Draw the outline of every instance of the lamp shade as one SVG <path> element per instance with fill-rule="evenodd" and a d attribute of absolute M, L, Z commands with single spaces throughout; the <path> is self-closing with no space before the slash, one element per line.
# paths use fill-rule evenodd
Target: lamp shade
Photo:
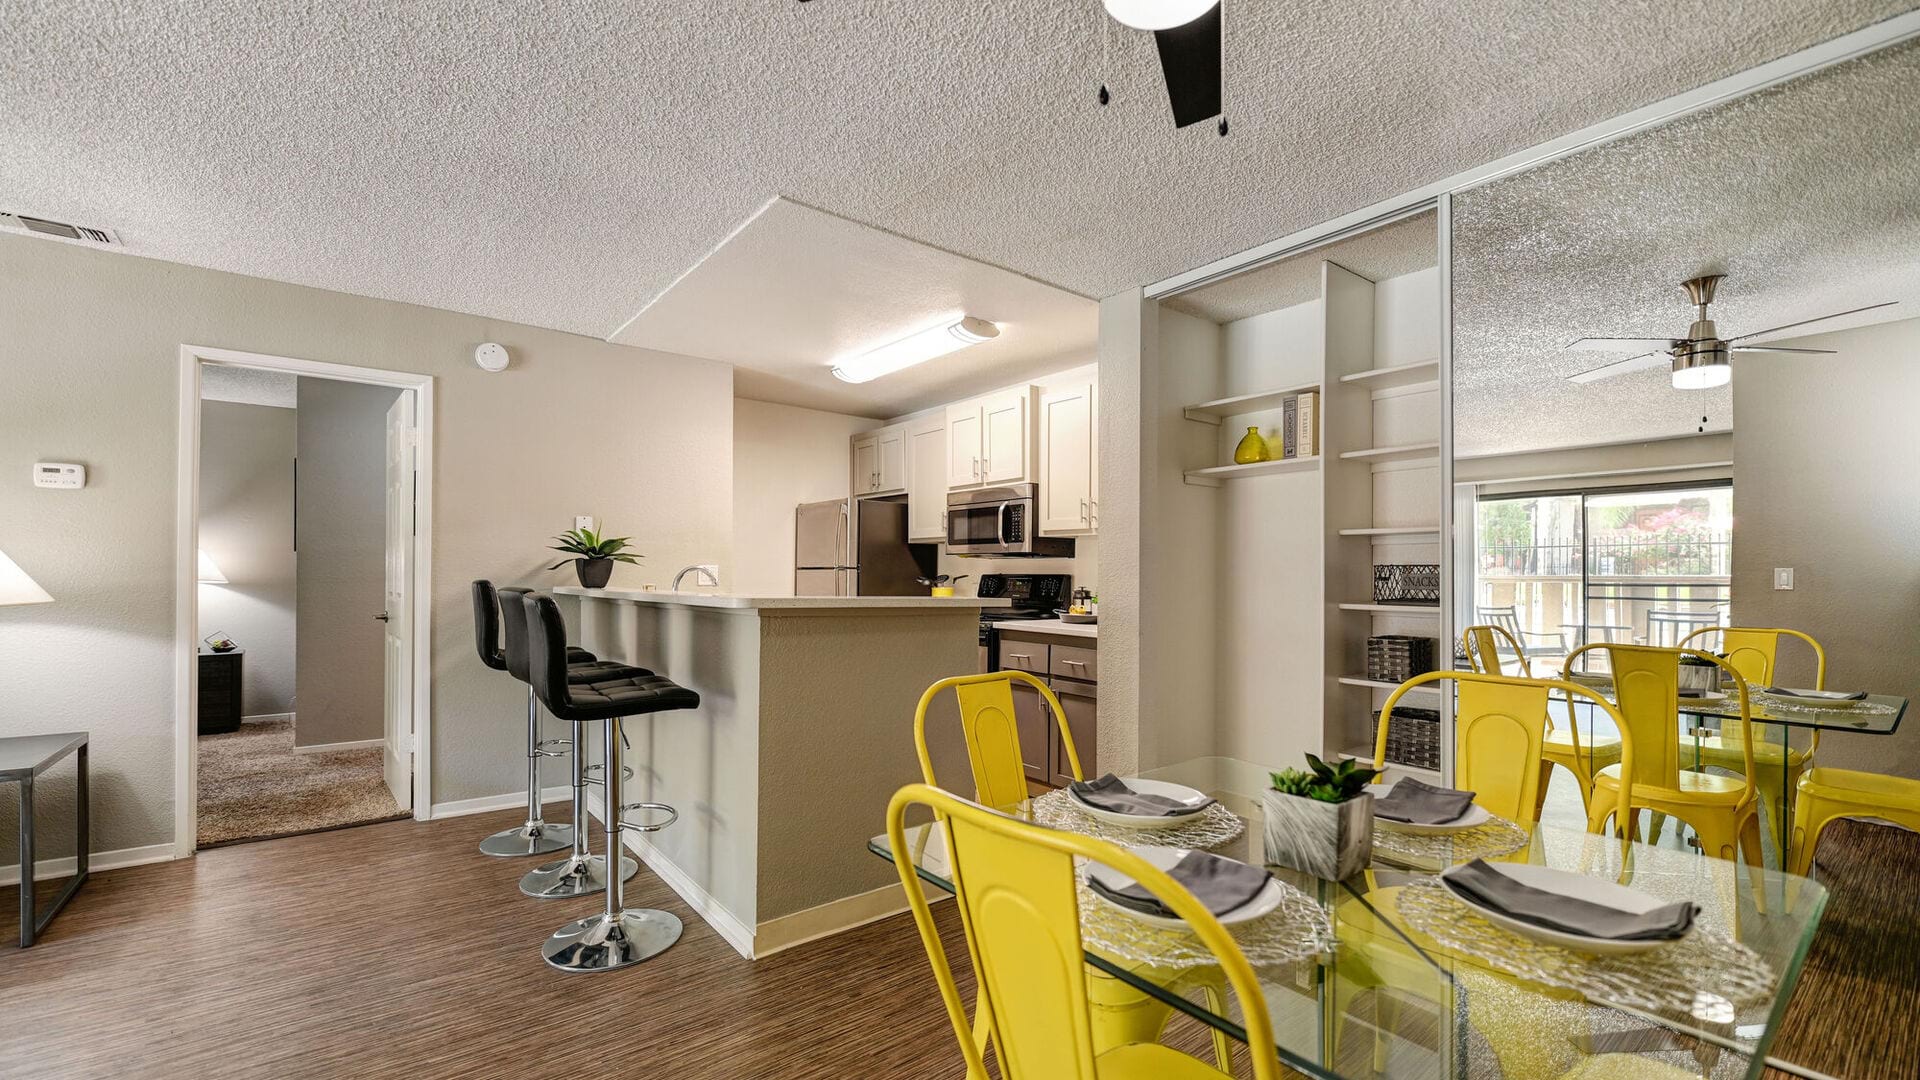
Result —
<path fill-rule="evenodd" d="M 197 581 L 203 583 L 223 584 L 229 582 L 217 565 L 203 549 L 198 549 L 198 562 Z"/>
<path fill-rule="evenodd" d="M 4 552 L 0 552 L 0 606 L 51 602 L 52 598 L 17 565 Z"/>

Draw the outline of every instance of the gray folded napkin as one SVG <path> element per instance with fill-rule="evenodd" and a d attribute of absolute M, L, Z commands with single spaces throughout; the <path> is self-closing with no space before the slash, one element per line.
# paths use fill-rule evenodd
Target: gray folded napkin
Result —
<path fill-rule="evenodd" d="M 1215 800 L 1209 798 L 1199 803 L 1185 803 L 1162 796 L 1134 791 L 1111 772 L 1091 781 L 1077 781 L 1070 785 L 1070 790 L 1087 805 L 1114 813 L 1144 817 L 1166 817 L 1188 814 L 1212 804 Z"/>
<path fill-rule="evenodd" d="M 1191 851 L 1168 871 L 1169 876 L 1188 890 L 1215 916 L 1224 915 L 1247 904 L 1264 889 L 1272 875 L 1265 869 L 1201 851 Z M 1102 883 L 1097 876 L 1090 874 L 1087 881 L 1091 889 L 1112 902 L 1142 913 L 1165 918 L 1176 918 L 1175 913 L 1143 886 L 1137 884 L 1121 889 L 1114 889 Z"/>
<path fill-rule="evenodd" d="M 1863 691 L 1849 693 L 1830 691 L 1807 690 L 1773 686 L 1768 686 L 1763 692 L 1774 696 L 1798 698 L 1813 700 L 1865 700 L 1868 696 L 1867 692 Z"/>
<path fill-rule="evenodd" d="M 1408 824 L 1437 825 L 1458 820 L 1471 806 L 1476 793 L 1451 789 L 1430 785 L 1411 777 L 1399 779 L 1388 793 L 1375 799 L 1374 806 L 1375 817 Z"/>
<path fill-rule="evenodd" d="M 1609 940 L 1671 941 L 1686 936 L 1700 908 L 1690 900 L 1667 905 L 1636 915 L 1605 905 L 1533 888 L 1497 871 L 1480 858 L 1445 871 L 1440 879 L 1456 892 L 1515 919 L 1552 930 Z"/>

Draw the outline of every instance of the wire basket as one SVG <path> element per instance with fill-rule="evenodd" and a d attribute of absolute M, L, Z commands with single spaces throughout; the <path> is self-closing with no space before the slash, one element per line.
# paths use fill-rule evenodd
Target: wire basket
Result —
<path fill-rule="evenodd" d="M 1436 643 L 1432 638 L 1403 635 L 1380 635 L 1367 638 L 1366 673 L 1369 680 L 1398 683 L 1435 670 Z"/>
<path fill-rule="evenodd" d="M 1381 564 L 1374 567 L 1373 598 L 1376 603 L 1385 603 L 1419 605 L 1437 605 L 1440 600 L 1440 569 L 1438 564 Z"/>
<path fill-rule="evenodd" d="M 1440 715 L 1437 710 L 1396 706 L 1388 730 L 1386 760 L 1390 763 L 1437 771 L 1440 767 Z M 1382 712 L 1375 710 L 1372 714 L 1372 743 L 1377 745 Z"/>

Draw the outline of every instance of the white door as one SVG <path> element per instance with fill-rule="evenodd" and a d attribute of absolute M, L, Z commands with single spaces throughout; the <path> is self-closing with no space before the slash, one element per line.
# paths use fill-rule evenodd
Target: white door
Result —
<path fill-rule="evenodd" d="M 876 491 L 880 486 L 880 462 L 877 436 L 869 434 L 860 437 L 854 441 L 852 459 L 852 489 L 855 494 L 864 494 Z"/>
<path fill-rule="evenodd" d="M 911 432 L 908 450 L 910 477 L 908 488 L 909 516 L 909 540 L 917 542 L 945 540 L 947 495 L 947 431 L 943 417 L 937 415 L 916 423 Z"/>
<path fill-rule="evenodd" d="M 415 458 L 413 413 L 415 392 L 403 391 L 388 411 L 386 425 L 385 514 L 385 609 L 380 615 L 385 629 L 384 716 L 384 776 L 391 794 L 402 811 L 412 809 L 412 750 L 413 738 L 410 611 L 412 600 Z"/>
<path fill-rule="evenodd" d="M 1041 440 L 1039 482 L 1041 533 L 1084 533 L 1092 530 L 1093 422 L 1091 385 L 1046 393 L 1041 399 L 1039 409 Z"/>
<path fill-rule="evenodd" d="M 982 481 L 981 464 L 982 442 L 981 410 L 976 403 L 948 406 L 947 413 L 948 453 L 947 479 L 949 488 L 961 488 L 979 485 Z"/>
<path fill-rule="evenodd" d="M 984 403 L 982 426 L 984 445 L 982 453 L 982 478 L 987 483 L 1014 483 L 1028 481 L 1027 461 L 1028 425 L 1027 410 L 1028 392 L 1023 390 L 994 398 Z"/>
<path fill-rule="evenodd" d="M 906 432 L 904 426 L 893 426 L 881 430 L 878 437 L 878 491 L 904 491 L 907 487 L 907 470 Z"/>

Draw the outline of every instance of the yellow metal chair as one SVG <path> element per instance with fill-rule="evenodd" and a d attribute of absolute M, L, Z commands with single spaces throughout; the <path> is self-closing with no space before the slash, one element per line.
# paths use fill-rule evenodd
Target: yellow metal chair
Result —
<path fill-rule="evenodd" d="M 1596 734 L 1590 730 L 1584 748 L 1575 730 L 1573 700 L 1568 698 L 1568 728 L 1563 731 L 1555 726 L 1550 709 L 1546 719 L 1546 732 L 1543 740 L 1541 776 L 1534 815 L 1536 820 L 1543 806 L 1551 770 L 1556 764 L 1571 773 L 1580 791 L 1583 812 L 1590 812 L 1593 772 L 1621 761 L 1622 743 L 1618 736 Z M 1530 663 L 1516 638 L 1503 627 L 1495 625 L 1469 626 L 1463 633 L 1463 645 L 1474 670 L 1484 674 L 1501 674 L 1498 641 L 1503 636 L 1519 660 L 1522 677 L 1534 678 Z"/>
<path fill-rule="evenodd" d="M 1728 662 L 1698 650 L 1595 642 L 1576 651 L 1566 659 L 1569 671 L 1585 653 L 1606 650 L 1625 746 L 1622 763 L 1601 769 L 1595 776 L 1595 801 L 1589 810 L 1589 831 L 1600 833 L 1611 816 L 1625 835 L 1633 836 L 1633 812 L 1642 808 L 1673 817 L 1693 826 L 1705 855 L 1731 860 L 1743 857 L 1750 866 L 1759 867 L 1762 860 L 1751 743 L 1743 742 L 1744 776 L 1728 777 L 1684 769 L 1678 719 L 1678 664 L 1682 655 L 1700 656 L 1721 667 L 1738 689 L 1742 726 L 1751 716 L 1747 682 Z"/>
<path fill-rule="evenodd" d="M 1811 869 L 1820 832 L 1832 821 L 1843 818 L 1880 818 L 1920 832 L 1920 780 L 1836 768 L 1814 768 L 1805 773 L 1798 782 L 1789 873 L 1806 877 Z"/>
<path fill-rule="evenodd" d="M 1004 1080 L 1213 1080 L 1230 1075 L 1156 1041 L 1102 1046 L 1096 1035 L 1080 933 L 1074 859 L 1081 856 L 1132 876 L 1179 915 L 1214 956 L 1239 1001 L 1255 1080 L 1278 1080 L 1280 1070 L 1265 1002 L 1250 964 L 1222 925 L 1188 892 L 1163 873 L 1120 847 L 1085 836 L 1027 824 L 925 784 L 900 788 L 889 805 L 888 832 L 897 867 L 970 1076 L 986 1076 L 980 1043 L 975 1038 L 922 887 L 913 869 L 904 830 L 906 809 L 916 804 L 930 808 L 949 830 L 949 853 L 962 914 L 982 991 L 977 1000 L 993 1039 Z"/>
<path fill-rule="evenodd" d="M 1778 648 L 1782 637 L 1798 638 L 1811 648 L 1816 661 L 1814 689 L 1825 689 L 1826 655 L 1818 640 L 1803 632 L 1786 628 L 1706 627 L 1691 633 L 1680 643 L 1683 648 L 1706 648 L 1705 638 L 1718 634 L 1726 660 L 1752 688 L 1774 686 Z M 1777 845 L 1783 838 L 1785 802 L 1792 798 L 1800 776 L 1814 758 L 1820 734 L 1815 728 L 1804 751 L 1761 739 L 1752 740 L 1753 762 L 1764 768 L 1779 769 L 1785 760 L 1785 779 L 1778 802 L 1760 793 L 1761 802 L 1768 815 Z M 1743 744 L 1748 742 L 1746 726 L 1725 722 L 1719 735 L 1702 738 L 1699 744 L 1700 764 L 1740 771 L 1744 765 Z"/>
<path fill-rule="evenodd" d="M 1063 706 L 1044 681 L 1024 671 L 1009 670 L 953 677 L 934 682 L 923 694 L 915 713 L 916 748 L 927 786 L 940 787 L 926 739 L 928 710 L 946 689 L 955 693 L 978 803 L 997 809 L 1011 809 L 1029 797 L 1012 688 L 1016 681 L 1027 683 L 1039 692 L 1056 724 L 1074 780 L 1085 780 Z M 1156 1040 L 1172 1013 L 1171 1007 L 1104 972 L 1090 969 L 1088 973 L 1097 1046 L 1119 1045 Z M 1156 981 L 1177 992 L 1193 986 L 1218 1009 L 1224 985 L 1204 971 L 1190 974 L 1174 973 Z M 1226 1035 L 1216 1030 L 1212 1033 L 1217 1057 L 1224 1068 L 1230 1060 L 1231 1042 Z M 986 997 L 986 981 L 982 980 L 975 1007 L 982 1023 L 990 1011 Z M 982 1025 L 975 1033 L 985 1046 L 986 1031 Z M 975 1080 L 982 1080 L 984 1074 L 968 1074 Z"/>

